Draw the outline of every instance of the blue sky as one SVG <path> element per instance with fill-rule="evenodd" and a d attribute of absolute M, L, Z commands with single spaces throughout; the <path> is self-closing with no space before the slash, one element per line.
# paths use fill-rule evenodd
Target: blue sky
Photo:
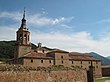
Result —
<path fill-rule="evenodd" d="M 16 32 L 19 27 L 20 27 L 22 18 L 23 12 L 24 7 L 26 7 L 26 13 L 27 27 L 30 29 L 31 33 L 31 42 L 35 43 L 36 45 L 39 41 L 40 42 L 44 45 L 42 46 L 47 46 L 51 48 L 57 48 L 69 51 L 80 52 L 95 52 L 100 54 L 104 56 L 109 56 L 110 54 L 110 6 L 110 0 L 0 0 L 0 40 L 15 40 L 16 38 Z"/>

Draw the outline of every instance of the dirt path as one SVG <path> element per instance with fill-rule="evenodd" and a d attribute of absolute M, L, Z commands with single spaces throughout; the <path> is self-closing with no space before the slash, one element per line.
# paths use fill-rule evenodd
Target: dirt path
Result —
<path fill-rule="evenodd" d="M 105 82 L 110 82 L 110 80 L 106 80 Z"/>

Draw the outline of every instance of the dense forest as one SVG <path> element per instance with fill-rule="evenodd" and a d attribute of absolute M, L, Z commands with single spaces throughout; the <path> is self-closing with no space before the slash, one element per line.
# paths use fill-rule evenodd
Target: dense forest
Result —
<path fill-rule="evenodd" d="M 16 41 L 0 41 L 0 60 L 5 60 L 10 59 L 14 57 L 14 53 L 16 45 Z M 38 47 L 32 43 L 31 44 L 31 48 L 34 49 Z"/>

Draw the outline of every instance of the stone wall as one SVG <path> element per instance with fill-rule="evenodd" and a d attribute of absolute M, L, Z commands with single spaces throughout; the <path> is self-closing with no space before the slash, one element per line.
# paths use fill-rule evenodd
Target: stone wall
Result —
<path fill-rule="evenodd" d="M 62 70 L 59 70 L 55 71 L 0 71 L 0 82 L 87 82 L 87 78 L 86 71 L 84 70 L 64 70 L 60 71 Z"/>

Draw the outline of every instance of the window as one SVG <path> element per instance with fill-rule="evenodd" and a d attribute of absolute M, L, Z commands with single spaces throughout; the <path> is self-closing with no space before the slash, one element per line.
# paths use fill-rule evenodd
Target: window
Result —
<path fill-rule="evenodd" d="M 49 63 L 51 63 L 51 60 L 49 60 Z"/>
<path fill-rule="evenodd" d="M 44 49 L 43 52 L 44 54 Z"/>
<path fill-rule="evenodd" d="M 60 57 L 63 59 L 63 56 Z"/>
<path fill-rule="evenodd" d="M 89 60 L 89 65 L 91 63 Z"/>
<path fill-rule="evenodd" d="M 33 60 L 31 58 L 31 63 L 33 63 Z"/>
<path fill-rule="evenodd" d="M 26 33 L 24 36 L 24 40 L 26 40 Z"/>
<path fill-rule="evenodd" d="M 61 61 L 62 63 L 63 65 L 63 61 Z"/>
<path fill-rule="evenodd" d="M 43 60 L 41 60 L 41 63 L 43 63 Z"/>
<path fill-rule="evenodd" d="M 72 63 L 73 65 L 73 60 Z"/>
<path fill-rule="evenodd" d="M 98 68 L 98 66 L 95 67 Z"/>
<path fill-rule="evenodd" d="M 98 64 L 97 60 L 96 63 L 97 64 Z"/>
<path fill-rule="evenodd" d="M 22 34 L 20 34 L 19 40 L 22 40 Z"/>
<path fill-rule="evenodd" d="M 23 36 L 26 37 L 26 34 Z"/>
<path fill-rule="evenodd" d="M 81 63 L 82 65 L 82 60 Z"/>

